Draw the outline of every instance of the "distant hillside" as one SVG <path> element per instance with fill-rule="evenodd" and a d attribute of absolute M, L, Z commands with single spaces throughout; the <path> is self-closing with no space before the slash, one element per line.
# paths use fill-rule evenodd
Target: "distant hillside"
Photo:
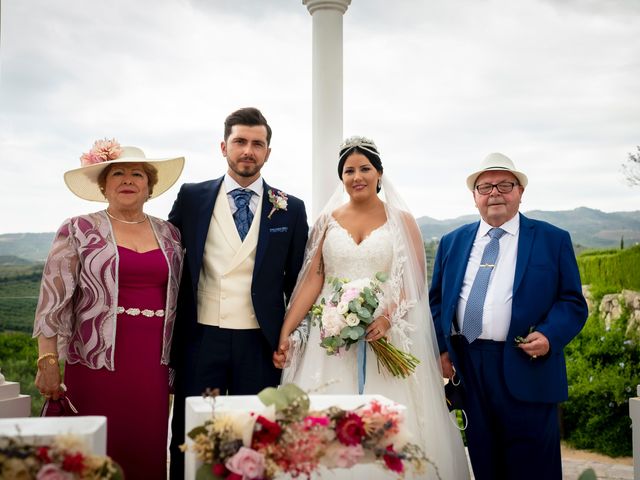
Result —
<path fill-rule="evenodd" d="M 5 265 L 16 265 L 21 263 L 6 263 L 9 261 L 8 257 L 19 257 L 12 260 L 13 262 L 30 261 L 40 262 L 45 260 L 53 240 L 54 232 L 48 232 L 44 233 L 22 233 L 0 234 L 0 262 Z"/>
<path fill-rule="evenodd" d="M 529 217 L 535 219 L 546 221 L 570 232 L 574 244 L 592 248 L 613 247 L 618 247 L 622 236 L 627 247 L 640 242 L 640 211 L 607 213 L 594 209 L 582 207 L 573 210 L 563 211 L 546 211 L 534 210 L 523 213 Z M 466 215 L 454 219 L 438 220 L 428 217 L 417 218 L 424 240 L 438 239 L 443 235 L 464 224 L 477 221 L 479 217 L 478 215 Z"/>
<path fill-rule="evenodd" d="M 606 213 L 598 210 L 582 207 L 573 210 L 563 211 L 545 211 L 535 210 L 524 213 L 529 217 L 549 222 L 570 232 L 574 244 L 592 248 L 618 247 L 622 236 L 627 247 L 640 242 L 640 211 Z M 45 260 L 53 240 L 54 232 L 44 233 L 22 233 L 0 234 L 0 265 L 19 265 L 25 261 L 32 262 L 41 262 Z M 477 215 L 467 215 L 453 219 L 437 220 L 426 216 L 416 219 L 425 240 L 437 239 L 461 225 L 479 220 Z"/>

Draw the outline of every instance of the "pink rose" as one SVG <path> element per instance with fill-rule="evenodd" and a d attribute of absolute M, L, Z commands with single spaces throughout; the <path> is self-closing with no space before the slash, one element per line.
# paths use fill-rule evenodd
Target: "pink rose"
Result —
<path fill-rule="evenodd" d="M 36 477 L 36 480 L 73 480 L 73 474 L 70 472 L 66 472 L 56 465 L 51 463 L 42 467 L 39 471 Z"/>
<path fill-rule="evenodd" d="M 348 288 L 343 294 L 340 299 L 340 301 L 348 304 L 350 301 L 358 297 L 360 293 L 359 289 L 355 288 Z"/>
<path fill-rule="evenodd" d="M 325 453 L 325 460 L 330 468 L 350 468 L 357 464 L 359 461 L 365 454 L 364 450 L 361 444 L 350 446 L 344 446 L 339 443 L 333 442 L 335 443 L 330 444 Z"/>
<path fill-rule="evenodd" d="M 256 479 L 261 478 L 264 473 L 265 464 L 263 455 L 247 447 L 241 447 L 235 455 L 226 461 L 225 465 L 231 472 L 242 476 L 243 480 Z"/>

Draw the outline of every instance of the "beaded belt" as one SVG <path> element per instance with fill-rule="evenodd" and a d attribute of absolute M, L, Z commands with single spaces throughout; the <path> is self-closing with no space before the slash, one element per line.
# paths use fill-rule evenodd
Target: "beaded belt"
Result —
<path fill-rule="evenodd" d="M 165 313 L 163 309 L 156 310 L 144 309 L 142 310 L 138 308 L 131 308 L 125 309 L 124 307 L 118 306 L 116 310 L 117 314 L 127 313 L 128 315 L 135 316 L 142 315 L 146 317 L 151 317 L 155 316 L 159 317 L 163 317 Z"/>

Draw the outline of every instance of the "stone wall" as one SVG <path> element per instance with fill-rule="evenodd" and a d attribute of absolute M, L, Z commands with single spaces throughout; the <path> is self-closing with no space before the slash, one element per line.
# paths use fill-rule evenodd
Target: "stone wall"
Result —
<path fill-rule="evenodd" d="M 604 322 L 606 327 L 609 328 L 612 322 L 620 318 L 625 311 L 630 313 L 626 332 L 627 336 L 633 333 L 640 335 L 640 292 L 623 289 L 621 293 L 617 293 L 604 295 L 598 308 L 599 313 Z M 588 288 L 582 288 L 588 303 L 590 311 L 594 308 L 593 301 L 589 294 Z"/>

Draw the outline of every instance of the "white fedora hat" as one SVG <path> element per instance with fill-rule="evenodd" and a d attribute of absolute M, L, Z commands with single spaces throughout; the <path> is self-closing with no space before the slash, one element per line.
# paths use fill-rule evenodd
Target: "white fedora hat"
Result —
<path fill-rule="evenodd" d="M 148 159 L 140 148 L 131 146 L 122 147 L 114 140 L 105 139 L 96 141 L 91 151 L 80 156 L 82 167 L 65 172 L 64 179 L 67 186 L 73 193 L 79 197 L 87 200 L 105 202 L 107 201 L 100 189 L 98 183 L 98 177 L 103 170 L 110 165 L 121 163 L 147 163 L 154 166 L 158 173 L 158 181 L 153 187 L 153 197 L 157 197 L 169 189 L 178 179 L 184 167 L 184 157 L 156 159 Z"/>
<path fill-rule="evenodd" d="M 479 170 L 473 173 L 467 177 L 467 185 L 469 190 L 474 191 L 475 183 L 478 177 L 483 173 L 489 171 L 507 171 L 513 174 L 517 179 L 521 186 L 526 187 L 528 180 L 527 176 L 522 172 L 516 170 L 514 163 L 506 156 L 500 153 L 490 153 L 483 161 Z"/>

